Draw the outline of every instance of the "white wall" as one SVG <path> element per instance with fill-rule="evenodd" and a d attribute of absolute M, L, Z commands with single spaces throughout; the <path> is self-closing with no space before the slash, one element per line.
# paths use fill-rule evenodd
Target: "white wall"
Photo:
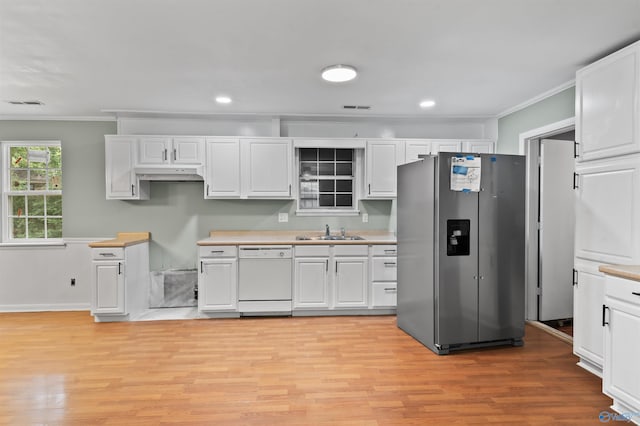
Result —
<path fill-rule="evenodd" d="M 65 239 L 65 246 L 29 247 L 0 247 L 0 312 L 68 310 L 90 310 L 91 253 L 88 243 L 97 239 Z M 76 279 L 76 286 L 70 286 L 71 277 Z"/>

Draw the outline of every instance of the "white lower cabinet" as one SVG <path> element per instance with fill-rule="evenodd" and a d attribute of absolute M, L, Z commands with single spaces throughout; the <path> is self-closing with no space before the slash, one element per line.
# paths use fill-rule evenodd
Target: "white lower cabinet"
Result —
<path fill-rule="evenodd" d="M 342 245 L 334 247 L 334 255 L 333 264 L 334 268 L 333 297 L 333 306 L 336 308 L 368 308 L 368 246 L 364 245 Z"/>
<path fill-rule="evenodd" d="M 372 246 L 372 266 L 371 270 L 372 284 L 372 291 L 371 306 L 374 308 L 380 307 L 389 308 L 395 308 L 397 305 L 397 266 L 396 245 L 380 245 L 378 246 Z"/>
<path fill-rule="evenodd" d="M 630 413 L 634 414 L 630 419 L 637 424 L 640 420 L 637 415 L 640 411 L 640 370 L 637 365 L 640 358 L 640 282 L 611 276 L 606 276 L 605 301 L 603 308 L 602 322 L 604 326 L 604 356 L 603 379 L 603 392 L 614 399 L 613 408 L 621 414 Z"/>
<path fill-rule="evenodd" d="M 597 270 L 600 264 L 578 260 L 575 265 L 576 275 L 574 285 L 573 352 L 580 358 L 578 365 L 596 375 L 601 376 L 603 364 L 603 351 L 602 308 L 604 301 L 605 275 Z"/>
<path fill-rule="evenodd" d="M 198 309 L 202 312 L 236 312 L 238 309 L 238 295 L 237 291 L 238 281 L 237 277 L 238 273 L 237 246 L 201 246 L 199 249 L 200 259 L 198 279 Z"/>
<path fill-rule="evenodd" d="M 293 309 L 327 309 L 330 307 L 329 298 L 329 278 L 330 246 L 297 246 L 295 249 L 294 274 Z"/>
<path fill-rule="evenodd" d="M 100 247 L 91 249 L 92 257 L 92 284 L 91 311 L 96 322 L 109 321 L 120 321 L 132 319 L 148 307 L 149 283 L 149 268 L 148 243 L 142 243 L 124 247 Z"/>

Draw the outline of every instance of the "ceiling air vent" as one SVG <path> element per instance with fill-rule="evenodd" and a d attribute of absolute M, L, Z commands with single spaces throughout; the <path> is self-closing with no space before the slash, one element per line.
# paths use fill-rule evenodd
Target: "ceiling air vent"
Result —
<path fill-rule="evenodd" d="M 372 107 L 371 106 L 361 105 L 345 105 L 344 104 L 343 109 L 360 110 L 368 110 Z"/>
<path fill-rule="evenodd" d="M 16 105 L 43 105 L 45 104 L 41 101 L 36 100 L 22 101 L 15 100 L 6 101 L 9 103 L 9 104 Z"/>

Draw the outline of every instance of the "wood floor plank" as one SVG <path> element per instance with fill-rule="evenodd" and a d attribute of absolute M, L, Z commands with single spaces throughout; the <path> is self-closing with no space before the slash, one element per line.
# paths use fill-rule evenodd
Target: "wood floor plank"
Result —
<path fill-rule="evenodd" d="M 478 349 L 439 357 L 396 327 L 395 317 L 345 317 L 255 318 L 124 323 L 94 323 L 86 312 L 0 313 L 0 424 L 15 425 L 48 424 L 73 425 L 148 425 L 169 424 L 192 425 L 413 425 L 436 424 L 599 424 L 599 411 L 610 411 L 611 400 L 601 393 L 601 380 L 578 367 L 570 345 L 534 327 L 526 326 L 525 346 Z"/>

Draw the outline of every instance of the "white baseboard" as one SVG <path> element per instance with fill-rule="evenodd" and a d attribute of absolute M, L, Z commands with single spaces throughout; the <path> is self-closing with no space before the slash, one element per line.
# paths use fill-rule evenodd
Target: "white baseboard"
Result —
<path fill-rule="evenodd" d="M 0 312 L 33 312 L 56 311 L 90 311 L 90 304 L 80 303 L 76 303 L 72 304 L 28 304 L 6 305 L 0 305 Z"/>

